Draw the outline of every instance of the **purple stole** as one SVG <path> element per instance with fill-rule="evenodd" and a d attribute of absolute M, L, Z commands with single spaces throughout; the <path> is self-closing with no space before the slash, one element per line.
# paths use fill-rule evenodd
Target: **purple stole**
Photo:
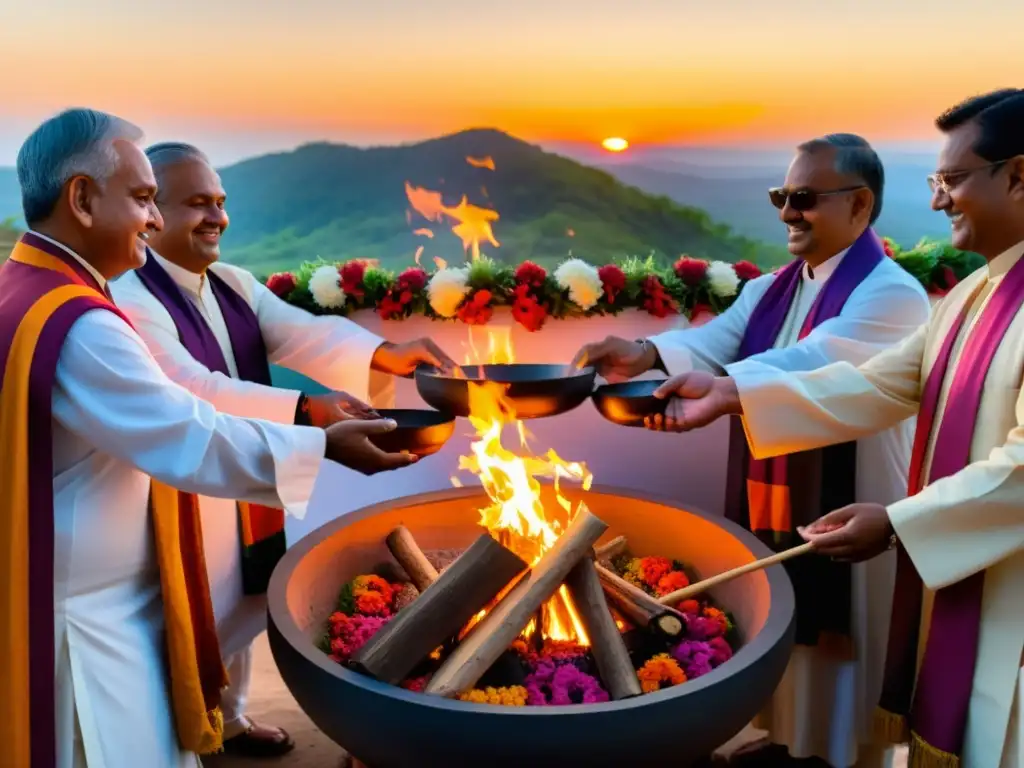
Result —
<path fill-rule="evenodd" d="M 922 581 L 902 544 L 897 549 L 897 577 L 878 723 L 881 734 L 893 741 L 911 741 L 910 765 L 959 766 L 978 650 L 985 571 L 936 591 L 922 665 L 915 681 L 923 591 Z M 970 449 L 985 380 L 997 350 L 1024 301 L 1024 258 L 1010 269 L 992 295 L 967 338 L 955 370 L 949 370 L 953 347 L 964 325 L 971 301 L 967 302 L 945 338 L 922 391 L 909 476 L 909 495 L 916 495 L 926 485 L 959 472 L 970 464 Z M 937 434 L 935 421 L 942 385 L 949 374 L 953 377 Z M 933 458 L 926 482 L 922 471 L 928 446 L 934 439 Z"/>
<path fill-rule="evenodd" d="M 767 545 L 779 551 L 803 542 L 795 528 L 808 525 L 825 513 L 854 502 L 856 486 L 856 442 L 847 443 L 758 461 L 751 456 L 740 418 L 732 422 L 726 505 L 726 516 L 755 533 Z M 852 571 L 850 565 L 811 555 L 784 563 L 794 586 L 796 601 L 796 643 L 813 646 L 828 640 L 837 640 L 848 653 L 852 604 Z M 800 330 L 799 339 L 803 339 L 819 324 L 840 314 L 850 295 L 886 256 L 879 239 L 870 228 L 854 242 L 816 298 Z M 750 316 L 737 358 L 741 360 L 772 349 L 785 321 L 800 283 L 804 261 L 797 259 L 780 270 Z"/>
<path fill-rule="evenodd" d="M 216 337 L 198 310 L 153 256 L 152 252 L 147 252 L 147 262 L 135 272 L 144 285 L 164 307 L 172 318 L 182 344 L 195 359 L 210 370 L 231 377 L 230 372 Z M 264 594 L 274 568 L 286 550 L 283 510 L 244 502 L 238 502 L 241 534 L 243 591 L 247 594 Z M 206 274 L 225 321 L 240 380 L 272 387 L 269 362 L 258 319 L 249 304 L 212 271 L 208 270 Z"/>

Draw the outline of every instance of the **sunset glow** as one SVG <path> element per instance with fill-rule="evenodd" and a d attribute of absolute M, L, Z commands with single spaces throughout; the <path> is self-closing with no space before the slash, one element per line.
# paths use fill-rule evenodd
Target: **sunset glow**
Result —
<path fill-rule="evenodd" d="M 613 137 L 611 138 L 606 138 L 602 143 L 603 148 L 610 152 L 614 152 L 616 153 L 624 151 L 629 147 L 629 142 L 622 138 Z"/>
<path fill-rule="evenodd" d="M 932 140 L 935 115 L 966 96 L 1024 80 L 1024 64 L 1016 48 L 985 43 L 993 30 L 1024 26 L 1024 4 L 980 0 L 965 11 L 963 5 L 910 0 L 897 4 L 875 0 L 825 6 L 815 0 L 792 0 L 786 11 L 752 0 L 710 5 L 639 0 L 623 15 L 619 3 L 527 0 L 505 7 L 464 0 L 449 0 L 442 15 L 432 6 L 407 0 L 357 5 L 306 0 L 286 5 L 182 0 L 172 13 L 142 8 L 136 13 L 115 14 L 107 3 L 74 5 L 58 0 L 34 0 L 5 13 L 4 27 L 11 33 L 0 48 L 0 71 L 17 72 L 32 60 L 33 77 L 0 79 L 0 164 L 10 164 L 24 136 L 43 118 L 71 104 L 113 111 L 142 125 L 152 140 L 189 140 L 234 158 L 308 141 L 341 141 L 366 146 L 428 139 L 472 127 L 495 127 L 531 142 L 580 142 L 596 148 L 608 137 L 627 137 L 634 150 L 660 144 L 727 145 L 748 142 L 790 142 L 829 131 L 856 131 L 876 141 Z M 141 28 L 180 42 L 173 47 L 148 47 L 143 64 L 127 64 L 121 42 L 138 36 Z M 956 29 L 959 53 L 954 64 L 936 65 L 933 41 L 946 38 Z M 778 51 L 796 43 L 807 66 L 794 86 L 794 61 Z M 47 55 L 40 59 L 34 30 L 46 29 Z M 201 15 L 211 35 L 195 35 L 196 14 Z M 467 51 L 470 41 L 483 42 L 481 50 Z"/>

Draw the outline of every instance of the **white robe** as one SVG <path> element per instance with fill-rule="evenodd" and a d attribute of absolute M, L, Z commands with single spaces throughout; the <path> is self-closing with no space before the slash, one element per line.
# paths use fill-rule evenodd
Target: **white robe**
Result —
<path fill-rule="evenodd" d="M 927 587 L 922 627 L 926 629 L 932 591 L 984 570 L 985 578 L 979 644 L 961 768 L 1021 768 L 1024 764 L 1024 561 L 1024 398 L 1020 397 L 1024 367 L 1024 312 L 1018 312 L 998 349 L 986 377 L 970 451 L 970 464 L 960 472 L 931 484 L 915 496 L 888 504 L 889 518 Z M 923 384 L 956 317 L 969 304 L 969 317 L 958 337 L 942 389 L 932 436 L 937 434 L 950 385 L 967 335 L 1005 273 L 1024 255 L 1022 242 L 964 280 L 936 306 L 932 319 L 901 344 L 858 367 L 842 362 L 808 373 L 789 375 L 755 361 L 742 362 L 729 369 L 739 390 L 750 446 L 759 458 L 871 434 L 916 413 Z M 929 446 L 924 472 L 930 468 L 933 443 Z"/>
<path fill-rule="evenodd" d="M 774 696 L 756 721 L 773 742 L 787 746 L 794 757 L 818 756 L 838 768 L 854 765 L 861 751 L 866 765 L 881 759 L 876 750 L 859 749 L 869 742 L 871 717 L 880 692 L 896 562 L 892 555 L 853 567 L 852 628 L 856 659 L 852 662 L 836 661 L 812 647 L 796 646 L 788 668 Z M 917 280 L 889 259 L 879 264 L 851 294 L 840 316 L 821 323 L 801 342 L 798 335 L 818 293 L 844 257 L 843 251 L 811 271 L 805 265 L 797 293 L 773 349 L 749 358 L 787 371 L 811 370 L 840 359 L 859 363 L 908 336 L 929 317 L 929 299 Z M 652 338 L 670 375 L 697 369 L 721 374 L 731 369 L 754 308 L 774 279 L 768 274 L 749 282 L 730 309 L 700 328 L 668 331 Z M 856 499 L 887 504 L 905 496 L 914 420 L 908 420 L 881 433 L 858 441 Z"/>
<path fill-rule="evenodd" d="M 171 315 L 132 271 L 110 283 L 116 304 L 131 320 L 166 374 L 173 380 L 214 405 L 221 412 L 239 416 L 257 417 L 285 424 L 293 423 L 299 392 L 238 380 L 237 367 L 226 325 L 208 279 L 184 269 L 155 254 L 158 261 L 202 314 L 217 340 L 231 376 L 213 372 L 195 360 L 181 343 Z M 270 363 L 296 370 L 330 389 L 344 391 L 364 401 L 369 401 L 370 361 L 383 339 L 344 318 L 312 315 L 281 300 L 246 270 L 218 262 L 209 267 L 246 301 L 257 316 Z M 205 553 L 221 649 L 233 677 L 225 702 L 226 734 L 241 730 L 235 726 L 244 714 L 250 660 L 232 657 L 249 653 L 252 642 L 266 627 L 266 596 L 242 594 L 240 530 L 233 500 L 201 496 L 199 500 Z"/>
<path fill-rule="evenodd" d="M 92 310 L 72 326 L 61 350 L 53 392 L 56 700 L 59 768 L 175 768 L 197 764 L 196 755 L 180 750 L 174 729 L 163 655 L 163 620 L 161 591 L 148 509 L 150 476 L 184 491 L 238 497 L 257 503 L 280 506 L 299 518 L 303 515 L 324 455 L 326 437 L 320 429 L 291 427 L 219 414 L 213 407 L 166 377 L 138 335 L 113 313 Z"/>

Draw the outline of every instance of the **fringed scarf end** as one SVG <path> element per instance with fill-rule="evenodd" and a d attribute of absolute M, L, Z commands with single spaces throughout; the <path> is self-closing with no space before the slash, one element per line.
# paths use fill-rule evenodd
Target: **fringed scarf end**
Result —
<path fill-rule="evenodd" d="M 960 768 L 961 764 L 960 757 L 951 753 L 942 750 L 929 744 L 915 732 L 911 732 L 908 762 L 908 768 Z"/>
<path fill-rule="evenodd" d="M 910 731 L 906 716 L 897 714 L 878 706 L 875 710 L 873 728 L 876 740 L 886 744 L 906 744 L 910 739 Z"/>
<path fill-rule="evenodd" d="M 210 729 L 204 736 L 204 743 L 198 754 L 206 755 L 219 753 L 223 751 L 224 719 L 223 713 L 221 707 L 206 711 L 207 719 L 209 723 Z"/>

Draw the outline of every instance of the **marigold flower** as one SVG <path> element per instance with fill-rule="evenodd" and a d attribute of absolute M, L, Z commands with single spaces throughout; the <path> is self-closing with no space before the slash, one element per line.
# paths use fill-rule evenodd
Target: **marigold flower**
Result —
<path fill-rule="evenodd" d="M 460 700 L 469 702 L 508 706 L 525 706 L 527 702 L 528 692 L 523 686 L 498 687 L 488 687 L 481 689 L 472 689 L 459 695 Z"/>
<path fill-rule="evenodd" d="M 667 573 L 659 579 L 656 585 L 656 593 L 660 596 L 666 595 L 689 585 L 689 580 L 685 573 L 681 571 L 675 570 Z"/>
<path fill-rule="evenodd" d="M 644 692 L 649 693 L 657 691 L 664 687 L 673 686 L 685 682 L 688 678 L 678 663 L 667 654 L 658 654 L 646 662 L 637 674 Z"/>

